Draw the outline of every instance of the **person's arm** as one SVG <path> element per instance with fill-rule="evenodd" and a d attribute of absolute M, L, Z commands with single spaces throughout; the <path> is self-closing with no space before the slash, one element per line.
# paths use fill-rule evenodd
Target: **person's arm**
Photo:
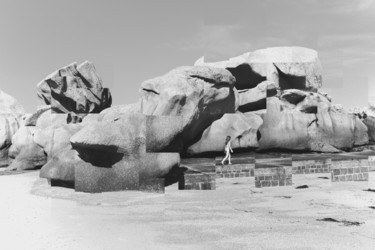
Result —
<path fill-rule="evenodd" d="M 229 143 L 229 148 L 231 152 L 232 154 L 233 152 L 233 150 L 232 150 L 230 142 Z"/>

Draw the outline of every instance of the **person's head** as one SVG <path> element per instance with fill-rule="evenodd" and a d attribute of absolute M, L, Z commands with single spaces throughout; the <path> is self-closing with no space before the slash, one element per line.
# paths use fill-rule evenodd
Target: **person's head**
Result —
<path fill-rule="evenodd" d="M 230 135 L 229 137 L 228 135 L 226 138 L 226 143 L 228 143 L 231 139 Z"/>

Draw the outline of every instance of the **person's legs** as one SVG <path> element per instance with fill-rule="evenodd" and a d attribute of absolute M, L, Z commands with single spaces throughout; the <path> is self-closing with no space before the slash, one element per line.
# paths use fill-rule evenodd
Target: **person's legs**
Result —
<path fill-rule="evenodd" d="M 225 162 L 226 159 L 227 161 L 229 154 L 229 150 L 228 152 L 227 150 L 226 155 L 222 161 L 223 162 L 221 162 L 223 166 Z"/>

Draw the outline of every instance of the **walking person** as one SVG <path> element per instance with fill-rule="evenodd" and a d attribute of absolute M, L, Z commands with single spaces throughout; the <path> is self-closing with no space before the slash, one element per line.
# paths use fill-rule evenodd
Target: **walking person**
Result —
<path fill-rule="evenodd" d="M 233 150 L 232 150 L 230 142 L 231 138 L 230 136 L 227 136 L 225 143 L 225 146 L 224 151 L 226 154 L 225 158 L 222 160 L 221 164 L 224 165 L 224 163 L 228 158 L 228 164 L 232 164 L 231 161 L 231 154 L 229 153 L 233 153 Z"/>

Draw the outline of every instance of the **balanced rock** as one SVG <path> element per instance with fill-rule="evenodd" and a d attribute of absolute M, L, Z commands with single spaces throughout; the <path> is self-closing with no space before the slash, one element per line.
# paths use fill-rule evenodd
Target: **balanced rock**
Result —
<path fill-rule="evenodd" d="M 38 91 L 38 96 L 43 104 L 51 105 L 53 112 L 60 113 L 73 113 L 80 116 L 84 116 L 88 113 L 97 113 L 110 106 L 112 101 L 110 93 L 108 89 L 102 87 L 102 82 L 96 71 L 93 63 L 87 61 L 77 66 L 76 62 L 60 69 L 50 75 L 40 82 L 37 87 Z"/>
<path fill-rule="evenodd" d="M 181 137 L 184 142 L 188 144 L 193 141 L 214 121 L 219 118 L 225 113 L 234 113 L 238 107 L 236 105 L 236 94 L 234 88 L 234 83 L 235 79 L 228 70 L 203 66 L 201 67 L 183 67 L 175 69 L 163 76 L 148 80 L 142 83 L 141 98 L 141 112 L 146 115 L 161 116 L 180 116 L 183 120 L 183 125 Z"/>
<path fill-rule="evenodd" d="M 111 191 L 129 189 L 137 189 L 139 186 L 139 181 L 152 178 L 161 178 L 168 174 L 172 168 L 178 167 L 180 158 L 178 153 L 146 153 L 146 136 L 147 132 L 146 125 L 147 117 L 139 113 L 135 114 L 124 115 L 113 121 L 105 121 L 88 124 L 70 139 L 73 148 L 78 151 L 80 158 L 84 161 L 91 164 L 91 166 L 80 166 L 75 169 L 75 180 L 76 190 L 81 191 L 92 192 Z"/>
<path fill-rule="evenodd" d="M 231 137 L 231 145 L 233 149 L 240 148 L 247 148 L 254 149 L 259 147 L 258 140 L 258 128 L 262 125 L 263 121 L 261 117 L 253 113 L 238 113 L 232 114 L 226 114 L 220 119 L 215 121 L 204 131 L 200 140 L 189 147 L 187 152 L 192 155 L 207 152 L 213 152 L 215 151 L 220 152 L 224 151 L 225 141 L 228 135 Z"/>
<path fill-rule="evenodd" d="M 240 56 L 232 58 L 226 61 L 211 63 L 206 63 L 202 57 L 194 63 L 197 66 L 210 66 L 228 69 L 236 78 L 236 87 L 238 90 L 245 89 L 249 89 L 254 87 L 265 80 L 273 81 L 280 90 L 291 89 L 296 89 L 307 90 L 315 92 L 322 86 L 322 69 L 317 52 L 311 49 L 299 47 L 274 47 L 246 53 Z"/>

